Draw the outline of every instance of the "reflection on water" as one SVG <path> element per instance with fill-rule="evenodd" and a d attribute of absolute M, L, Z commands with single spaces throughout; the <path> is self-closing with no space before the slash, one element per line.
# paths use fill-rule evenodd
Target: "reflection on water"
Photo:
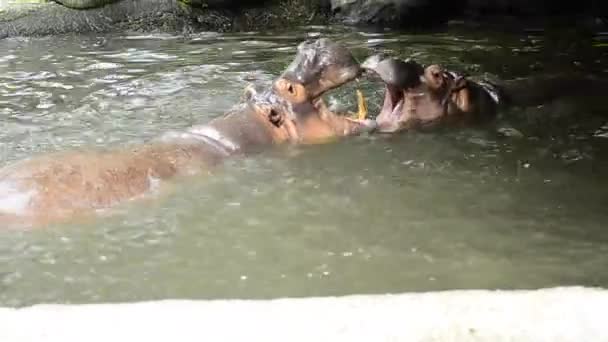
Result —
<path fill-rule="evenodd" d="M 608 286 L 608 241 L 606 204 L 608 200 L 608 116 L 604 106 L 585 99 L 561 100 L 536 108 L 510 110 L 489 127 L 395 136 L 363 136 L 324 146 L 281 147 L 250 157 L 232 160 L 205 175 L 179 181 L 159 197 L 125 205 L 92 222 L 79 222 L 35 232 L 0 231 L 0 305 L 23 305 L 42 302 L 126 301 L 165 298 L 245 298 L 397 292 L 460 288 L 520 288 L 575 284 Z M 167 130 L 183 128 L 220 115 L 238 101 L 247 82 L 268 85 L 291 60 L 298 41 L 323 34 L 346 43 L 360 59 L 378 50 L 431 63 L 440 63 L 469 74 L 503 78 L 576 67 L 597 72 L 607 68 L 603 46 L 588 44 L 582 51 L 573 40 L 558 44 L 538 36 L 484 36 L 477 32 L 418 34 L 370 33 L 314 27 L 286 35 L 274 32 L 224 35 L 207 33 L 186 38 L 170 36 L 78 36 L 0 40 L 0 136 L 2 163 L 53 150 L 97 145 L 102 146 L 141 142 Z M 328 101 L 340 108 L 354 105 L 354 84 L 328 95 Z M 361 86 L 370 99 L 370 111 L 378 111 L 382 88 L 364 80 Z"/>

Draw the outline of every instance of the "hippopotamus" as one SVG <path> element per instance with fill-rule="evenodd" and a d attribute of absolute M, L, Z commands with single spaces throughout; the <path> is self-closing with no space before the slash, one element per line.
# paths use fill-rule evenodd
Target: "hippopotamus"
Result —
<path fill-rule="evenodd" d="M 243 101 L 223 115 L 205 124 L 197 125 L 181 131 L 168 132 L 144 144 L 116 147 L 104 150 L 91 150 L 66 151 L 37 156 L 19 161 L 0 169 L 0 225 L 23 224 L 27 226 L 39 226 L 67 220 L 113 206 L 131 199 L 139 198 L 155 189 L 161 183 L 176 177 L 196 174 L 215 166 L 227 157 L 252 153 L 274 145 L 289 143 L 311 144 L 360 133 L 376 128 L 374 120 L 360 120 L 330 112 L 320 97 L 327 91 L 351 81 L 360 75 L 362 70 L 346 48 L 325 38 L 301 43 L 298 47 L 295 59 L 270 87 L 257 91 L 252 87 L 246 88 Z"/>
<path fill-rule="evenodd" d="M 608 88 L 608 81 L 589 75 L 574 74 L 542 75 L 525 78 L 494 82 L 483 80 L 474 81 L 435 64 L 424 67 L 413 59 L 402 60 L 377 54 L 367 58 L 361 65 L 373 78 L 380 78 L 385 86 L 385 98 L 380 112 L 376 117 L 378 132 L 393 133 L 404 130 L 432 128 L 441 124 L 454 125 L 473 125 L 487 123 L 494 119 L 499 110 L 514 106 L 524 106 L 539 105 L 560 97 L 577 95 L 594 96 L 604 96 Z"/>

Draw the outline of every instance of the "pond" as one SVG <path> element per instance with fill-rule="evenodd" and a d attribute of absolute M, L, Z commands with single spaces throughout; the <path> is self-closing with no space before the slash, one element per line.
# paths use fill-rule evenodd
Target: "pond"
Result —
<path fill-rule="evenodd" d="M 31 231 L 0 230 L 0 306 L 19 306 L 41 303 L 88 303 L 163 299 L 262 298 L 339 295 L 471 288 L 510 289 L 571 285 L 608 286 L 608 108 L 595 101 L 563 98 L 535 108 L 515 108 L 502 113 L 496 123 L 483 127 L 386 136 L 364 135 L 325 145 L 275 148 L 242 158 L 235 158 L 203 175 L 175 182 L 170 193 L 116 207 L 92 222 L 74 222 Z M 604 74 L 608 69 L 606 37 L 599 34 L 584 41 L 577 36 L 545 35 L 535 30 L 521 36 L 460 29 L 424 33 L 365 32 L 343 27 L 304 27 L 292 32 L 257 32 L 233 34 L 201 33 L 190 36 L 150 35 L 84 35 L 0 40 L 0 137 L 2 164 L 40 153 L 66 149 L 141 143 L 166 131 L 209 121 L 238 102 L 247 83 L 268 85 L 292 59 L 298 43 L 309 37 L 324 36 L 346 43 L 360 60 L 377 51 L 426 63 L 439 63 L 471 75 L 504 78 L 527 76 L 543 71 L 585 70 Z M 355 88 L 360 86 L 369 99 L 370 112 L 377 113 L 382 97 L 382 86 L 364 79 L 325 96 L 331 106 L 353 108 Z"/>

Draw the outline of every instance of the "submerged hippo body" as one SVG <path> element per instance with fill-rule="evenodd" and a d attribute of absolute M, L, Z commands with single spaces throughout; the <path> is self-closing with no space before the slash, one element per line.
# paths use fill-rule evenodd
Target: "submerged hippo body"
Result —
<path fill-rule="evenodd" d="M 337 115 L 326 109 L 319 97 L 326 91 L 350 81 L 360 74 L 359 67 L 345 48 L 325 39 L 301 44 L 291 69 L 278 79 L 271 88 L 259 93 L 249 87 L 245 94 L 245 101 L 226 114 L 204 125 L 195 126 L 181 132 L 170 132 L 142 145 L 103 151 L 71 151 L 35 157 L 9 165 L 0 170 L 0 224 L 24 223 L 30 226 L 65 220 L 77 215 L 108 207 L 143 195 L 153 190 L 160 182 L 179 176 L 196 174 L 219 163 L 226 157 L 253 152 L 272 145 L 286 143 L 315 143 L 331 137 L 339 137 L 359 133 L 374 127 L 372 122 L 360 121 Z M 306 80 L 290 79 L 294 73 L 306 73 L 311 77 Z M 309 62 L 299 65 L 303 54 Z"/>
<path fill-rule="evenodd" d="M 252 148 L 282 142 L 288 139 L 287 134 L 273 127 L 260 108 L 249 104 L 225 117 L 216 119 L 206 125 L 193 127 L 183 132 L 170 132 L 144 145 L 101 151 L 69 151 L 31 158 L 6 167 L 0 171 L 0 213 L 17 223 L 22 220 L 42 222 L 65 218 L 90 209 L 106 208 L 118 203 L 150 192 L 162 181 L 181 175 L 192 175 L 215 165 L 230 155 L 246 152 Z M 235 129 L 229 131 L 224 128 L 228 123 Z"/>
<path fill-rule="evenodd" d="M 380 79 L 385 83 L 385 99 L 381 110 L 376 118 L 379 131 L 389 133 L 411 129 L 418 129 L 435 126 L 439 124 L 466 125 L 483 123 L 494 119 L 499 109 L 514 106 L 524 106 L 539 105 L 557 98 L 574 95 L 603 96 L 608 88 L 608 81 L 589 76 L 579 75 L 547 75 L 492 83 L 487 81 L 473 81 L 455 73 L 447 71 L 437 65 L 431 65 L 425 68 L 416 62 L 411 60 L 407 62 L 392 58 L 384 58 L 379 55 L 370 56 L 361 66 Z"/>

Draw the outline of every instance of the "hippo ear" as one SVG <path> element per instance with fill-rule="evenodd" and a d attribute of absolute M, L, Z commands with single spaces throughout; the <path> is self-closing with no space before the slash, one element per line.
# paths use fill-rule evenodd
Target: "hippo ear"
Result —
<path fill-rule="evenodd" d="M 246 101 L 250 101 L 253 97 L 257 95 L 257 92 L 252 84 L 250 84 L 246 86 L 243 93 L 243 100 Z"/>

